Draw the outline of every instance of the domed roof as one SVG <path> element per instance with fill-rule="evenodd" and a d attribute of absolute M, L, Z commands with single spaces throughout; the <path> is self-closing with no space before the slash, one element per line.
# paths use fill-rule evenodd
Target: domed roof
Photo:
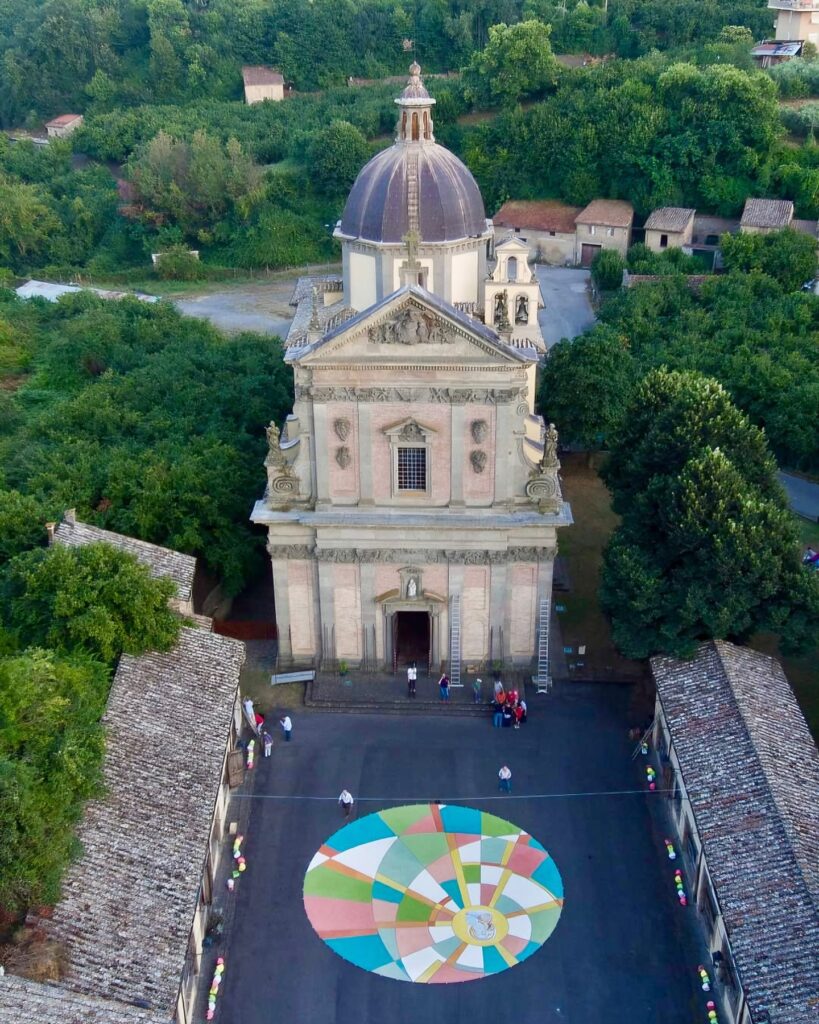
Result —
<path fill-rule="evenodd" d="M 415 225 L 410 223 L 408 183 L 412 174 L 417 175 L 417 229 L 423 242 L 449 241 L 482 234 L 486 229 L 485 209 L 477 184 L 467 167 L 447 149 L 435 143 L 416 144 L 414 158 L 410 160 L 409 145 L 400 142 L 378 154 L 362 169 L 351 190 L 341 220 L 341 234 L 376 242 L 399 243 Z"/>
<path fill-rule="evenodd" d="M 431 107 L 435 103 L 421 81 L 419 65 L 413 61 L 407 86 L 396 102 L 400 110 L 396 142 L 392 147 L 379 153 L 365 165 L 351 189 L 340 223 L 340 234 L 373 242 L 400 243 L 410 231 L 417 232 L 422 242 L 444 242 L 482 235 L 486 229 L 486 215 L 479 189 L 471 173 L 461 161 L 445 148 L 435 143 L 432 128 Z"/>

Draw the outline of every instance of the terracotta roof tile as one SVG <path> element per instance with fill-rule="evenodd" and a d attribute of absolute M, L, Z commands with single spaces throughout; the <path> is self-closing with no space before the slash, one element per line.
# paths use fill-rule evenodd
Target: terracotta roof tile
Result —
<path fill-rule="evenodd" d="M 770 1021 L 815 1024 L 819 995 L 819 754 L 787 680 L 777 660 L 721 640 L 703 644 L 690 662 L 659 656 L 650 660 L 658 692 L 702 842 L 705 857 L 730 940 L 732 952 L 754 1021 L 767 1011 Z"/>
<path fill-rule="evenodd" d="M 596 199 L 589 203 L 575 219 L 575 224 L 590 224 L 626 228 L 630 227 L 633 221 L 634 213 L 632 205 L 626 201 L 602 199 Z"/>
<path fill-rule="evenodd" d="M 665 232 L 683 232 L 693 220 L 696 212 L 693 208 L 664 207 L 656 209 L 651 213 L 644 226 L 645 230 L 657 230 Z"/>
<path fill-rule="evenodd" d="M 71 992 L 53 985 L 44 984 L 13 976 L 0 976 L 0 1024 L 53 1024 L 132 1024 L 169 1024 L 171 1017 L 167 1014 Z"/>
<path fill-rule="evenodd" d="M 103 542 L 131 554 L 147 567 L 154 578 L 165 577 L 172 579 L 176 583 L 179 600 L 190 601 L 196 566 L 196 558 L 176 551 L 78 521 L 71 512 L 66 512 L 63 521 L 57 526 L 54 536 L 55 542 L 71 547 L 84 546 L 88 544 Z"/>
<path fill-rule="evenodd" d="M 71 964 L 62 985 L 74 991 L 125 1002 L 141 1001 L 168 1016 L 173 1012 L 184 963 L 235 704 L 245 646 L 240 642 L 195 628 L 183 628 L 177 646 L 170 652 L 121 657 L 103 720 L 108 735 L 103 770 L 106 797 L 88 803 L 76 836 L 83 853 L 65 874 L 62 897 L 44 928 L 66 946 Z"/>
<path fill-rule="evenodd" d="M 758 198 L 748 198 L 745 203 L 740 223 L 741 226 L 764 228 L 786 228 L 792 220 L 794 207 L 792 201 Z"/>
<path fill-rule="evenodd" d="M 536 201 L 509 201 L 503 204 L 493 218 L 494 227 L 515 228 L 544 231 L 552 231 L 573 235 L 575 231 L 575 220 L 582 208 L 568 205 L 555 200 L 540 200 Z"/>
<path fill-rule="evenodd" d="M 281 85 L 285 82 L 281 73 L 267 66 L 243 66 L 242 71 L 244 86 L 275 85 Z"/>

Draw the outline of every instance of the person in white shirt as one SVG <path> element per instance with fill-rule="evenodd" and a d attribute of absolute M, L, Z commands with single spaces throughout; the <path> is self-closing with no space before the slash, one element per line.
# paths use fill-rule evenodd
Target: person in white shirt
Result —
<path fill-rule="evenodd" d="M 280 724 L 284 734 L 285 741 L 290 741 L 292 730 L 292 722 L 289 715 L 285 714 L 280 720 Z"/>
<path fill-rule="evenodd" d="M 413 697 L 417 696 L 416 695 L 417 669 L 415 661 L 407 667 L 407 672 L 408 692 L 408 696 Z"/>
<path fill-rule="evenodd" d="M 499 789 L 508 793 L 511 793 L 511 779 L 512 775 L 511 771 L 507 765 L 505 765 L 500 768 L 498 775 L 499 779 Z"/>
<path fill-rule="evenodd" d="M 338 802 L 345 818 L 350 816 L 354 803 L 354 799 L 350 792 L 345 789 L 343 789 L 339 797 Z"/>

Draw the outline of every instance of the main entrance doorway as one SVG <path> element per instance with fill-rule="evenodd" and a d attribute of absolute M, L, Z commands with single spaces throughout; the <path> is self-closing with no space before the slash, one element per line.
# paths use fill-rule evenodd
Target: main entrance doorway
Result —
<path fill-rule="evenodd" d="M 430 653 L 430 614 L 425 611 L 397 611 L 395 615 L 394 644 L 395 644 L 394 663 L 396 667 L 416 662 L 419 669 L 428 670 Z"/>

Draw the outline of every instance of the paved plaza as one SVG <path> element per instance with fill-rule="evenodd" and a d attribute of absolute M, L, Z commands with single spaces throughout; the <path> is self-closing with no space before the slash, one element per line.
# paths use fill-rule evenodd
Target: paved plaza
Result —
<path fill-rule="evenodd" d="M 295 712 L 293 742 L 276 741 L 273 759 L 259 761 L 243 846 L 249 867 L 236 887 L 234 915 L 223 942 L 227 968 L 219 1000 L 218 1018 L 224 1023 L 395 1024 L 478 1024 L 558 1024 L 685 1024 L 702 1016 L 703 1000 L 694 972 L 701 956 L 694 926 L 696 910 L 678 906 L 670 864 L 665 855 L 661 817 L 650 814 L 649 803 L 665 797 L 646 793 L 642 759 L 631 761 L 629 690 L 615 686 L 574 684 L 533 700 L 530 721 L 518 731 L 492 728 L 490 719 L 461 717 L 447 709 L 428 716 Z M 429 901 L 434 904 L 439 883 L 446 892 L 436 905 L 435 945 L 443 957 L 470 933 L 477 948 L 457 963 L 441 965 L 413 939 L 426 900 L 406 894 L 413 854 L 428 868 Z M 372 904 L 393 920 L 378 935 L 361 940 L 370 912 L 364 889 L 377 871 Z M 355 811 L 348 829 L 335 801 L 344 786 L 356 796 Z M 498 793 L 497 771 L 506 762 L 513 772 L 511 795 Z M 327 890 L 327 856 L 337 856 L 340 888 Z M 485 909 L 476 913 L 459 911 L 459 890 Z M 305 909 L 305 875 L 309 865 L 308 912 L 325 938 L 316 934 Z M 477 859 L 484 865 L 461 871 L 461 863 Z M 390 849 L 392 831 L 401 837 Z"/>

